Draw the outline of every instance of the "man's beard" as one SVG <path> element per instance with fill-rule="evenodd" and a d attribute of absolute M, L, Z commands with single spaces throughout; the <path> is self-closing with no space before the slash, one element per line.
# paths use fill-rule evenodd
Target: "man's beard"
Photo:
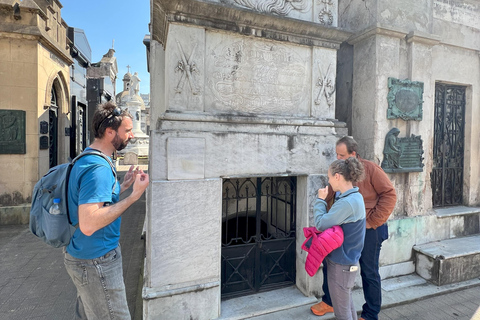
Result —
<path fill-rule="evenodd" d="M 112 144 L 115 148 L 118 151 L 123 150 L 127 145 L 130 139 L 125 140 L 127 141 L 122 141 L 117 132 L 116 135 L 112 142 Z"/>

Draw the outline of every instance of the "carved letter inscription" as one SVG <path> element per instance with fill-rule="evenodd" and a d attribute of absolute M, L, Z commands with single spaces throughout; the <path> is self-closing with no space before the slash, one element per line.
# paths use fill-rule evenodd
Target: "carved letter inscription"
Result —
<path fill-rule="evenodd" d="M 206 110 L 234 113 L 290 115 L 303 116 L 308 115 L 309 86 L 307 62 L 310 58 L 311 54 L 307 48 L 299 47 L 292 48 L 266 41 L 244 39 L 225 44 L 226 40 L 212 50 L 207 62 L 208 77 L 207 82 L 209 93 L 206 98 Z"/>

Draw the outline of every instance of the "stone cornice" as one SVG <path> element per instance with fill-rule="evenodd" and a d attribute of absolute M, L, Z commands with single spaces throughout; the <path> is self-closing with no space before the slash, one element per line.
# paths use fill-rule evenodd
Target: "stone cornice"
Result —
<path fill-rule="evenodd" d="M 179 23 L 200 26 L 205 28 L 235 32 L 243 35 L 259 37 L 280 41 L 285 41 L 302 45 L 326 47 L 338 49 L 341 43 L 348 39 L 352 33 L 336 28 L 328 28 L 316 23 L 271 15 L 264 14 L 221 4 L 190 0 L 153 0 L 152 33 L 152 39 L 165 44 L 168 27 L 168 23 Z"/>
<path fill-rule="evenodd" d="M 406 37 L 407 44 L 408 43 L 420 43 L 432 46 L 439 44 L 441 39 L 438 35 L 428 34 L 416 31 L 411 31 Z"/>
<path fill-rule="evenodd" d="M 378 25 L 371 26 L 349 38 L 348 41 L 349 44 L 353 45 L 360 42 L 373 36 L 380 35 L 388 36 L 393 38 L 397 38 L 401 39 L 405 37 L 407 33 L 398 28 L 386 27 L 376 24 Z"/>
<path fill-rule="evenodd" d="M 348 43 L 353 45 L 360 42 L 373 36 L 379 35 L 388 36 L 394 38 L 405 39 L 409 43 L 419 43 L 431 46 L 437 45 L 441 42 L 441 38 L 437 35 L 425 33 L 418 31 L 414 31 L 407 33 L 399 28 L 387 27 L 378 24 L 368 28 L 356 34 L 349 39 L 348 38 Z"/>

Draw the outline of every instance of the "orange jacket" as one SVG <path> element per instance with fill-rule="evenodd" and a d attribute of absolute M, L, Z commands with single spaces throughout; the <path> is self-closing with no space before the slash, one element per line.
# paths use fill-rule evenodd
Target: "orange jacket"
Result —
<path fill-rule="evenodd" d="M 369 227 L 375 229 L 385 223 L 395 207 L 396 201 L 396 194 L 395 189 L 388 177 L 381 167 L 371 161 L 363 159 L 359 156 L 356 158 L 363 164 L 365 171 L 365 179 L 355 184 L 359 187 L 359 191 L 363 196 L 365 204 L 367 228 Z M 335 197 L 335 193 L 329 185 L 329 192 L 325 201 L 327 202 L 329 209 L 333 203 Z"/>

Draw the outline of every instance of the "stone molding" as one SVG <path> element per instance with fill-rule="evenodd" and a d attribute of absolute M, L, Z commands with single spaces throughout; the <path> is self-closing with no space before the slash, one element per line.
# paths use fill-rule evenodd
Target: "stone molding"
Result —
<path fill-rule="evenodd" d="M 212 281 L 210 282 L 197 284 L 193 284 L 182 287 L 180 287 L 173 285 L 162 288 L 157 288 L 143 287 L 142 298 L 145 300 L 149 300 L 183 294 L 193 292 L 203 291 L 204 290 L 214 288 L 220 286 L 220 281 Z"/>
<path fill-rule="evenodd" d="M 340 28 L 326 27 L 318 23 L 283 17 L 263 14 L 245 9 L 229 7 L 224 5 L 199 1 L 183 0 L 174 1 L 164 0 L 154 0 L 153 7 L 152 37 L 165 46 L 168 29 L 168 24 L 173 23 L 189 24 L 206 28 L 234 32 L 244 35 L 264 38 L 273 40 L 282 41 L 305 45 L 339 49 L 341 43 L 348 39 L 353 34 Z"/>
<path fill-rule="evenodd" d="M 268 115 L 264 116 L 258 115 L 254 117 L 226 114 L 225 115 L 219 114 L 211 114 L 209 115 L 201 113 L 170 112 L 168 111 L 158 119 L 156 129 L 160 130 L 164 121 L 187 121 L 207 123 L 211 122 L 218 123 L 241 124 L 252 124 L 273 125 L 296 126 L 334 127 L 337 128 L 346 128 L 346 123 L 335 120 L 321 120 L 309 118 L 288 117 L 284 116 L 280 117 L 273 117 Z"/>

